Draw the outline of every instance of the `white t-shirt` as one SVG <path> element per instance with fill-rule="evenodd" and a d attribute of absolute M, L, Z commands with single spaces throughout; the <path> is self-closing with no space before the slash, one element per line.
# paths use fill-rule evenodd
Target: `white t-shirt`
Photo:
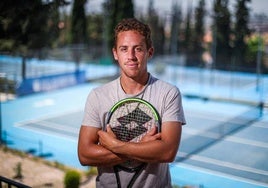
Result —
<path fill-rule="evenodd" d="M 132 97 L 142 98 L 150 103 L 155 107 L 159 114 L 162 122 L 175 121 L 186 124 L 182 104 L 180 92 L 178 88 L 170 84 L 160 80 L 150 75 L 148 82 L 141 93 L 134 95 L 129 95 L 124 92 L 121 86 L 119 78 L 104 85 L 94 89 L 89 94 L 85 106 L 84 119 L 83 117 L 82 125 L 96 127 L 102 129 L 105 123 L 106 116 L 108 112 L 115 103 L 125 98 Z M 166 187 L 171 187 L 171 181 L 168 163 L 155 163 L 153 164 L 148 164 L 137 179 L 133 186 L 138 188 L 143 187 L 157 187 L 161 188 Z M 102 187 L 116 188 L 117 187 L 115 174 L 112 167 L 98 167 L 98 175 L 96 183 L 97 188 Z M 120 171 L 121 186 L 125 188 L 133 175 L 123 171 Z"/>

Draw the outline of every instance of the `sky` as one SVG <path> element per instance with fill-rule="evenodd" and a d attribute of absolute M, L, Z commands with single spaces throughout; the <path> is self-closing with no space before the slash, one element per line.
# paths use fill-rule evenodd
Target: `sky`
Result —
<path fill-rule="evenodd" d="M 183 11 L 187 9 L 188 4 L 192 3 L 194 8 L 198 4 L 199 0 L 186 0 L 188 1 L 182 0 L 154 0 L 154 6 L 157 11 L 161 14 L 167 14 L 171 12 L 172 4 L 177 1 L 177 3 L 183 7 Z M 249 7 L 252 9 L 251 13 L 263 13 L 268 14 L 268 0 L 251 0 L 251 3 L 249 3 Z M 88 0 L 87 6 L 86 8 L 87 12 L 98 12 L 102 10 L 101 4 L 105 1 L 103 0 Z M 133 0 L 136 10 L 138 9 L 142 11 L 146 11 L 148 7 L 149 1 L 150 0 Z M 205 1 L 208 7 L 208 9 L 211 8 L 211 4 L 212 4 L 214 0 L 207 0 Z M 237 0 L 229 0 L 229 3 L 232 8 L 233 6 L 236 1 Z"/>

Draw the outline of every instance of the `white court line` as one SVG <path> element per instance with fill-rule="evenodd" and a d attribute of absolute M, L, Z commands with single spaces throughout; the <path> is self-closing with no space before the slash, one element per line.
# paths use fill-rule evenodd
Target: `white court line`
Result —
<path fill-rule="evenodd" d="M 254 124 L 251 126 L 261 128 L 268 129 L 268 121 L 267 123 L 263 122 L 259 122 Z"/>
<path fill-rule="evenodd" d="M 248 90 L 250 90 L 248 89 L 253 90 L 251 89 L 256 87 L 256 85 L 255 81 L 250 80 L 249 82 L 251 82 L 244 85 L 242 85 L 244 86 L 240 88 Z"/>
<path fill-rule="evenodd" d="M 225 136 L 223 140 L 229 141 L 233 142 L 247 145 L 260 147 L 263 148 L 268 149 L 268 143 L 264 142 L 257 141 L 249 139 L 241 138 L 234 136 Z M 210 132 L 201 131 L 192 129 L 191 128 L 187 128 L 185 127 L 183 131 L 184 132 L 191 135 L 197 135 L 209 138 L 217 139 L 219 138 L 219 134 L 214 133 Z"/>
<path fill-rule="evenodd" d="M 238 170 L 243 171 L 244 171 L 257 174 L 268 176 L 268 171 L 258 169 L 244 166 L 243 165 L 239 165 L 234 163 L 226 162 L 228 161 L 223 161 L 207 157 L 196 155 L 192 155 L 188 158 L 197 161 L 204 162 L 206 163 L 229 168 Z M 187 155 L 187 153 L 181 152 L 180 151 L 178 156 L 179 156 L 183 157 Z"/>
<path fill-rule="evenodd" d="M 58 133 L 62 133 L 60 132 L 62 131 L 70 133 L 77 133 L 79 132 L 79 128 L 75 128 L 68 126 L 63 126 L 60 124 L 50 122 L 38 121 L 40 122 L 29 123 L 17 125 L 21 127 L 26 127 L 31 129 L 46 130 L 49 132 L 55 133 L 56 130 Z M 28 124 L 34 124 L 37 126 L 31 126 Z M 48 128 L 51 128 L 55 131 L 53 131 Z M 61 135 L 65 135 L 63 132 Z M 46 128 L 43 128 L 44 126 Z M 41 127 L 42 125 L 43 127 Z M 46 129 L 47 128 L 49 129 Z"/>
<path fill-rule="evenodd" d="M 220 134 L 210 132 L 206 130 L 198 130 L 186 127 L 183 128 L 183 133 L 186 133 L 192 135 L 196 135 L 205 137 L 209 138 L 218 139 L 220 135 Z"/>
<path fill-rule="evenodd" d="M 259 147 L 268 149 L 268 143 L 264 142 L 257 141 L 243 138 L 241 138 L 233 136 L 226 136 L 224 140 L 225 140 L 238 143 L 249 145 Z"/>
<path fill-rule="evenodd" d="M 18 122 L 14 122 L 16 123 L 13 125 L 18 126 L 22 126 L 26 124 L 32 123 L 36 123 L 40 121 L 46 121 L 47 119 L 56 118 L 61 116 L 65 116 L 69 114 L 80 112 L 84 113 L 83 112 L 83 110 L 79 109 L 75 109 L 70 111 L 63 111 L 60 113 L 55 114 L 51 115 L 52 114 L 41 116 L 43 117 L 35 118 L 31 119 Z"/>
<path fill-rule="evenodd" d="M 51 116 L 48 115 L 41 118 L 38 118 L 26 121 L 18 122 L 15 123 L 15 126 L 25 128 L 39 132 L 43 130 L 49 134 L 50 135 L 51 133 L 67 137 L 70 137 L 68 134 L 68 133 L 75 134 L 79 132 L 79 127 L 76 128 L 68 126 L 64 126 L 60 124 L 46 121 L 47 119 L 61 117 L 61 116 L 65 116 L 68 114 L 79 112 L 82 110 L 80 109 L 76 109 L 76 110 L 65 112 Z M 28 124 L 34 124 L 37 126 L 32 126 Z M 54 129 L 55 131 L 50 130 L 50 128 Z M 66 132 L 66 133 L 61 132 L 63 131 Z M 72 139 L 74 137 L 72 136 L 71 136 Z M 45 126 L 47 128 L 44 128 Z M 44 127 L 42 127 L 43 125 Z"/>
<path fill-rule="evenodd" d="M 47 127 L 46 128 L 45 128 L 41 126 L 30 126 L 29 124 L 25 124 L 17 125 L 18 127 L 29 130 L 39 133 L 45 134 L 50 136 L 53 135 L 57 135 L 62 136 L 67 138 L 71 138 L 72 140 L 77 141 L 77 137 L 73 135 L 76 134 L 78 135 L 79 130 L 76 130 L 76 132 L 72 132 L 68 130 L 62 129 L 55 130 L 55 128 L 56 127 L 52 127 L 54 130 L 50 130 L 51 127 L 48 127 L 45 125 L 47 125 L 45 122 L 44 125 Z M 67 134 L 69 133 L 73 134 L 71 135 Z"/>
<path fill-rule="evenodd" d="M 41 122 L 36 122 L 37 128 L 39 124 L 40 125 L 41 125 L 45 127 L 52 128 L 56 130 L 60 130 L 59 131 L 63 130 L 67 132 L 74 133 L 72 132 L 76 132 L 80 129 L 79 128 L 75 128 L 68 126 L 64 126 L 60 124 L 51 122 L 43 121 L 39 121 Z M 23 126 L 27 126 L 27 124 L 26 124 Z"/>
<path fill-rule="evenodd" d="M 228 122 L 228 120 L 230 120 L 236 117 L 236 115 L 232 115 L 232 116 L 224 114 L 217 113 L 213 113 L 213 115 L 208 116 L 208 113 L 204 112 L 203 113 L 201 112 L 195 112 L 191 111 L 191 113 L 187 113 L 187 117 L 195 117 L 205 119 L 211 120 L 215 120 L 221 122 Z M 238 113 L 237 116 L 239 115 Z"/>
<path fill-rule="evenodd" d="M 205 168 L 194 166 L 189 164 L 181 163 L 172 163 L 172 165 L 181 167 L 196 170 L 201 171 L 207 174 L 214 175 L 230 179 L 234 180 L 238 180 L 247 183 L 252 183 L 257 185 L 264 186 L 266 187 L 267 185 L 268 184 L 264 183 L 258 181 L 245 178 L 233 175 L 228 174 L 221 172 L 212 170 Z"/>
<path fill-rule="evenodd" d="M 240 122 L 239 117 L 241 117 L 241 119 L 246 119 L 246 117 L 243 118 L 242 114 L 247 112 L 250 109 L 246 109 L 237 114 L 231 114 L 233 115 L 227 114 L 229 115 L 225 114 L 215 113 L 209 115 L 209 117 L 207 112 L 195 112 L 191 111 L 190 113 L 187 113 L 187 118 L 191 117 L 194 118 L 199 118 L 207 120 L 211 120 L 218 121 L 218 124 L 226 123 L 234 123 L 241 124 L 241 120 Z"/>

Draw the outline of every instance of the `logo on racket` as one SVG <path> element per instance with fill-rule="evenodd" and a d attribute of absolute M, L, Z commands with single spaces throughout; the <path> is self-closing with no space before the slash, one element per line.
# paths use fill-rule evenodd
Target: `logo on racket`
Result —
<path fill-rule="evenodd" d="M 115 126 L 117 127 L 112 128 L 113 131 L 117 136 L 120 140 L 128 142 L 129 141 L 141 135 L 146 132 L 147 132 L 147 127 L 146 129 L 143 125 L 147 122 L 151 120 L 152 118 L 149 116 L 139 108 L 136 108 L 135 110 L 128 114 L 124 116 L 122 116 L 118 118 L 117 119 L 120 124 L 120 126 Z M 134 125 L 134 126 L 131 125 L 135 124 Z"/>

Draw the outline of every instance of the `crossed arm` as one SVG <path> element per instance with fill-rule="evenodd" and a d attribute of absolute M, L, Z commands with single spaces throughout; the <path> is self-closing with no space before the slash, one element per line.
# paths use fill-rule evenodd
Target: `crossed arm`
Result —
<path fill-rule="evenodd" d="M 78 154 L 81 165 L 98 166 L 112 166 L 123 162 L 129 159 L 133 159 L 148 163 L 172 162 L 175 157 L 180 143 L 182 127 L 180 122 L 166 122 L 162 124 L 162 133 L 157 133 L 156 129 L 153 129 L 148 133 L 144 137 L 141 142 L 137 143 L 129 142 L 124 142 L 117 139 L 116 138 L 110 128 L 108 126 L 107 133 L 97 128 L 92 127 L 88 126 L 81 126 L 79 135 L 78 148 Z"/>

